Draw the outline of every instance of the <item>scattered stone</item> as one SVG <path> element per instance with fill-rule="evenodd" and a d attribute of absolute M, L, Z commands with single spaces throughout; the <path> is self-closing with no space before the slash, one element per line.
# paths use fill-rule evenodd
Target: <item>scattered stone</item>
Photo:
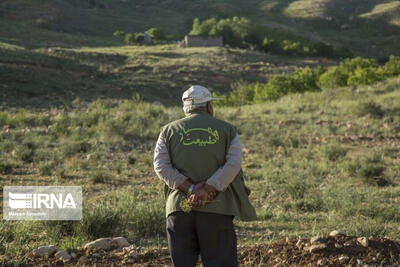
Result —
<path fill-rule="evenodd" d="M 339 249 L 343 248 L 343 245 L 338 243 L 335 243 L 335 248 Z"/>
<path fill-rule="evenodd" d="M 112 239 L 110 238 L 101 238 L 94 241 L 87 243 L 84 247 L 85 249 L 92 248 L 100 250 L 109 250 L 111 247 L 112 243 Z"/>
<path fill-rule="evenodd" d="M 126 253 L 130 253 L 128 252 L 135 250 L 135 245 L 131 245 L 127 247 L 122 248 L 124 249 L 122 250 Z"/>
<path fill-rule="evenodd" d="M 77 254 L 75 253 L 71 253 L 71 257 L 74 258 L 78 257 L 77 256 Z"/>
<path fill-rule="evenodd" d="M 48 246 L 42 246 L 34 250 L 33 253 L 35 256 L 46 257 L 47 257 L 53 254 L 57 251 L 58 248 L 56 246 L 50 245 Z"/>
<path fill-rule="evenodd" d="M 114 237 L 112 241 L 116 243 L 119 248 L 129 247 L 130 245 L 130 243 L 125 239 L 127 238 L 121 237 L 116 237 L 115 239 Z"/>
<path fill-rule="evenodd" d="M 312 237 L 310 240 L 310 243 L 313 244 L 321 241 L 322 237 L 320 236 L 314 236 L 316 237 Z"/>
<path fill-rule="evenodd" d="M 322 244 L 318 244 L 312 245 L 308 248 L 306 249 L 310 250 L 308 251 L 312 253 L 317 252 L 323 250 L 327 248 L 327 245 L 323 243 Z"/>
<path fill-rule="evenodd" d="M 67 251 L 61 250 L 59 251 L 55 254 L 55 258 L 57 259 L 61 259 L 63 262 L 67 262 L 68 261 L 72 258 L 70 254 Z"/>
<path fill-rule="evenodd" d="M 347 262 L 349 260 L 349 256 L 345 255 L 341 255 L 340 257 L 339 255 L 339 259 L 338 257 L 339 261 L 343 262 Z"/>
<path fill-rule="evenodd" d="M 320 259 L 319 259 L 317 263 L 318 266 L 326 266 L 327 264 L 327 260 L 324 258 Z"/>
<path fill-rule="evenodd" d="M 92 257 L 96 258 L 100 258 L 102 256 L 98 253 L 94 253 L 93 252 Z"/>
<path fill-rule="evenodd" d="M 345 232 L 341 230 L 335 230 L 331 232 L 330 232 L 329 236 L 333 237 L 340 236 L 346 236 Z"/>
<path fill-rule="evenodd" d="M 359 237 L 358 239 L 357 237 L 357 242 L 363 246 L 364 247 L 368 247 L 368 239 L 365 237 Z"/>
<path fill-rule="evenodd" d="M 78 262 L 83 265 L 86 264 L 90 263 L 90 259 L 86 256 L 83 256 L 79 258 Z"/>

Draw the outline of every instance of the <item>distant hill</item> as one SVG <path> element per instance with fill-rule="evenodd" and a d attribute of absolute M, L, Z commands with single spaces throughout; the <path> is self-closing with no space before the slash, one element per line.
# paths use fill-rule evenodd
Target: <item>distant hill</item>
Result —
<path fill-rule="evenodd" d="M 103 46 L 120 44 L 112 36 L 113 32 L 120 30 L 127 32 L 134 32 L 143 31 L 152 27 L 158 27 L 167 33 L 174 34 L 177 38 L 181 38 L 190 30 L 193 19 L 197 17 L 203 19 L 211 17 L 222 18 L 237 16 L 243 16 L 250 19 L 255 23 L 286 31 L 318 41 L 324 41 L 335 46 L 346 46 L 352 50 L 358 55 L 381 58 L 393 54 L 398 54 L 398 44 L 400 40 L 400 2 L 392 0 L 381 1 L 369 0 L 251 0 L 245 1 L 231 0 L 77 0 L 1 0 L 0 5 L 0 41 L 28 47 L 38 47 L 53 44 L 61 46 Z"/>

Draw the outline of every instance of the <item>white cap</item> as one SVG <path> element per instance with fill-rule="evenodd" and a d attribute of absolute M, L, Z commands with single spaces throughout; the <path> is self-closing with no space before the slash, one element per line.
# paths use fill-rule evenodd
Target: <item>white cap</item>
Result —
<path fill-rule="evenodd" d="M 183 93 L 182 98 L 182 99 L 184 106 L 189 105 L 187 106 L 191 105 L 193 106 L 199 104 L 205 103 L 212 100 L 217 100 L 220 98 L 213 98 L 212 95 L 208 89 L 202 86 L 198 85 L 193 85 L 187 90 Z"/>

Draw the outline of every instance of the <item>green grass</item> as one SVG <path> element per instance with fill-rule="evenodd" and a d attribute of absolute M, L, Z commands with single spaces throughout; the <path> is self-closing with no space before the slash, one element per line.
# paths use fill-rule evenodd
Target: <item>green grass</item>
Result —
<path fill-rule="evenodd" d="M 134 46 L 66 49 L 59 48 L 28 50 L 21 48 L 16 49 L 0 44 L 0 61 L 6 62 L 0 66 L 0 73 L 4 78 L 0 90 L 4 96 L 0 105 L 4 109 L 10 106 L 40 108 L 63 107 L 68 110 L 75 107 L 100 98 L 117 99 L 135 98 L 139 100 L 155 101 L 168 105 L 175 105 L 180 103 L 179 99 L 183 89 L 193 84 L 202 84 L 217 92 L 224 93 L 228 92 L 234 82 L 240 80 L 265 82 L 267 74 L 286 72 L 301 66 L 314 66 L 319 63 L 317 59 L 311 60 L 300 58 L 294 59 L 286 57 L 271 56 L 264 53 L 236 49 L 214 48 L 194 48 L 186 49 L 178 48 L 174 45 L 148 46 Z M 13 127 L 17 124 L 16 118 L 10 119 L 4 113 L 0 119 Z M 41 121 L 36 123 L 46 124 L 46 114 L 43 114 Z M 60 121 L 55 128 L 59 129 L 66 122 Z M 90 119 L 96 120 L 96 116 Z"/>
<path fill-rule="evenodd" d="M 252 244 L 289 236 L 327 233 L 334 229 L 344 229 L 348 234 L 388 236 L 393 239 L 400 240 L 398 229 L 399 184 L 400 170 L 398 162 L 400 110 L 400 78 L 393 78 L 373 85 L 327 89 L 321 92 L 288 95 L 278 101 L 245 106 L 239 109 L 230 107 L 216 107 L 215 115 L 232 123 L 238 127 L 244 150 L 243 166 L 247 185 L 253 190 L 250 196 L 260 218 L 251 223 L 236 222 L 240 244 Z M 0 119 L 2 131 L 0 137 L 1 157 L 10 160 L 2 166 L 0 187 L 7 185 L 79 185 L 83 187 L 85 200 L 84 217 L 82 221 L 73 223 L 19 222 L 6 222 L 0 226 L 1 235 L 5 241 L 0 246 L 1 253 L 16 256 L 25 253 L 42 244 L 57 244 L 71 250 L 95 238 L 105 236 L 125 236 L 147 247 L 165 246 L 163 187 L 152 168 L 152 152 L 161 126 L 184 115 L 179 107 L 165 107 L 138 99 L 122 100 L 105 99 L 92 102 L 75 101 L 67 111 L 54 108 L 48 111 L 29 109 L 10 109 L 1 113 Z M 365 99 L 372 99 L 384 112 L 378 117 L 373 115 L 375 107 L 367 106 L 367 112 L 355 112 L 357 108 L 364 108 Z"/>

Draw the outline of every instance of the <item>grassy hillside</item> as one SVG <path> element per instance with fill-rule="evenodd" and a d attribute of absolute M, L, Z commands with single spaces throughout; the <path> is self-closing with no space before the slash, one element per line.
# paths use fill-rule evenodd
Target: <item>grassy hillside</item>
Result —
<path fill-rule="evenodd" d="M 398 228 L 400 195 L 399 187 L 400 115 L 400 79 L 396 78 L 375 85 L 329 89 L 322 92 L 287 96 L 278 101 L 237 108 L 216 108 L 216 116 L 237 125 L 243 145 L 245 177 L 247 184 L 252 190 L 251 199 L 257 210 L 259 220 L 251 223 L 236 222 L 240 244 L 264 243 L 288 236 L 326 234 L 333 229 L 344 229 L 349 235 L 370 236 L 386 236 L 400 241 Z M 9 256 L 0 258 L 23 261 L 23 255 L 41 244 L 57 244 L 63 248 L 73 249 L 88 240 L 105 236 L 126 236 L 136 243 L 146 247 L 165 246 L 162 184 L 154 174 L 152 166 L 153 147 L 161 125 L 183 116 L 180 107 L 165 108 L 157 104 L 150 104 L 137 99 L 120 101 L 109 99 L 89 103 L 74 101 L 72 110 L 54 109 L 47 111 L 36 111 L 28 109 L 10 109 L 0 113 L 0 185 L 79 185 L 83 187 L 85 202 L 84 219 L 79 222 L 5 222 L 0 225 L 0 254 Z"/>
<path fill-rule="evenodd" d="M 378 2 L 371 0 L 356 0 L 352 1 L 340 0 L 267 0 L 236 1 L 229 0 L 203 1 L 155 0 L 150 1 L 116 0 L 111 1 L 99 0 L 74 1 L 60 0 L 5 0 L 0 3 L 0 41 L 12 43 L 28 47 L 45 46 L 49 44 L 55 44 L 59 46 L 84 45 L 103 45 L 116 44 L 116 40 L 112 39 L 112 33 L 118 30 L 129 32 L 143 31 L 153 27 L 158 27 L 168 33 L 174 34 L 179 38 L 189 32 L 192 22 L 195 17 L 202 19 L 212 17 L 223 18 L 235 16 L 244 16 L 249 18 L 255 23 L 267 26 L 271 28 L 291 32 L 317 41 L 322 40 L 337 46 L 345 46 L 353 50 L 357 55 L 383 57 L 398 53 L 396 43 L 400 32 L 398 26 L 399 15 L 397 1 L 389 0 Z"/>
<path fill-rule="evenodd" d="M 26 253 L 43 244 L 55 244 L 64 249 L 73 250 L 87 241 L 106 236 L 125 236 L 137 244 L 149 248 L 166 246 L 163 186 L 154 173 L 152 164 L 153 148 L 161 126 L 183 116 L 180 104 L 181 93 L 192 84 L 201 84 L 220 94 L 230 92 L 233 82 L 266 82 L 271 74 L 290 73 L 297 67 L 331 66 L 339 63 L 321 58 L 282 57 L 255 51 L 227 48 L 179 48 L 174 44 L 143 46 L 126 46 L 111 35 L 116 31 L 135 32 L 157 27 L 180 38 L 189 31 L 193 18 L 246 16 L 256 23 L 316 40 L 349 47 L 358 55 L 381 58 L 398 53 L 399 31 L 398 1 L 346 0 L 252 0 L 248 1 L 230 0 L 183 1 L 179 0 L 2 0 L 0 4 L 0 199 L 4 185 L 79 185 L 83 187 L 85 203 L 83 220 L 78 222 L 22 222 L 4 221 L 0 226 L 0 262 L 24 263 Z M 277 101 L 238 107 L 215 107 L 216 116 L 237 125 L 243 146 L 245 179 L 252 192 L 250 197 L 256 208 L 259 220 L 249 223 L 235 222 L 240 244 L 264 243 L 289 236 L 325 234 L 334 229 L 344 229 L 349 235 L 368 236 L 386 236 L 399 241 L 400 165 L 400 77 L 395 77 L 369 86 L 329 87 L 320 92 L 288 95 Z"/>
<path fill-rule="evenodd" d="M 188 49 L 178 48 L 174 45 L 154 46 L 135 46 L 84 48 L 56 48 L 29 50 L 16 46 L 0 43 L 0 92 L 2 96 L 0 104 L 5 108 L 12 106 L 21 107 L 29 106 L 33 108 L 59 106 L 70 108 L 70 103 L 77 98 L 88 102 L 101 98 L 131 98 L 139 94 L 147 101 L 157 101 L 168 105 L 180 103 L 181 93 L 192 84 L 202 84 L 217 92 L 224 93 L 230 90 L 231 84 L 236 81 L 243 80 L 249 82 L 259 81 L 264 82 L 269 74 L 286 72 L 300 66 L 313 66 L 319 64 L 318 58 L 314 59 L 299 58 L 295 59 L 268 55 L 264 53 L 236 49 L 214 48 L 192 48 Z M 324 65 L 329 65 L 334 62 L 328 62 Z"/>

